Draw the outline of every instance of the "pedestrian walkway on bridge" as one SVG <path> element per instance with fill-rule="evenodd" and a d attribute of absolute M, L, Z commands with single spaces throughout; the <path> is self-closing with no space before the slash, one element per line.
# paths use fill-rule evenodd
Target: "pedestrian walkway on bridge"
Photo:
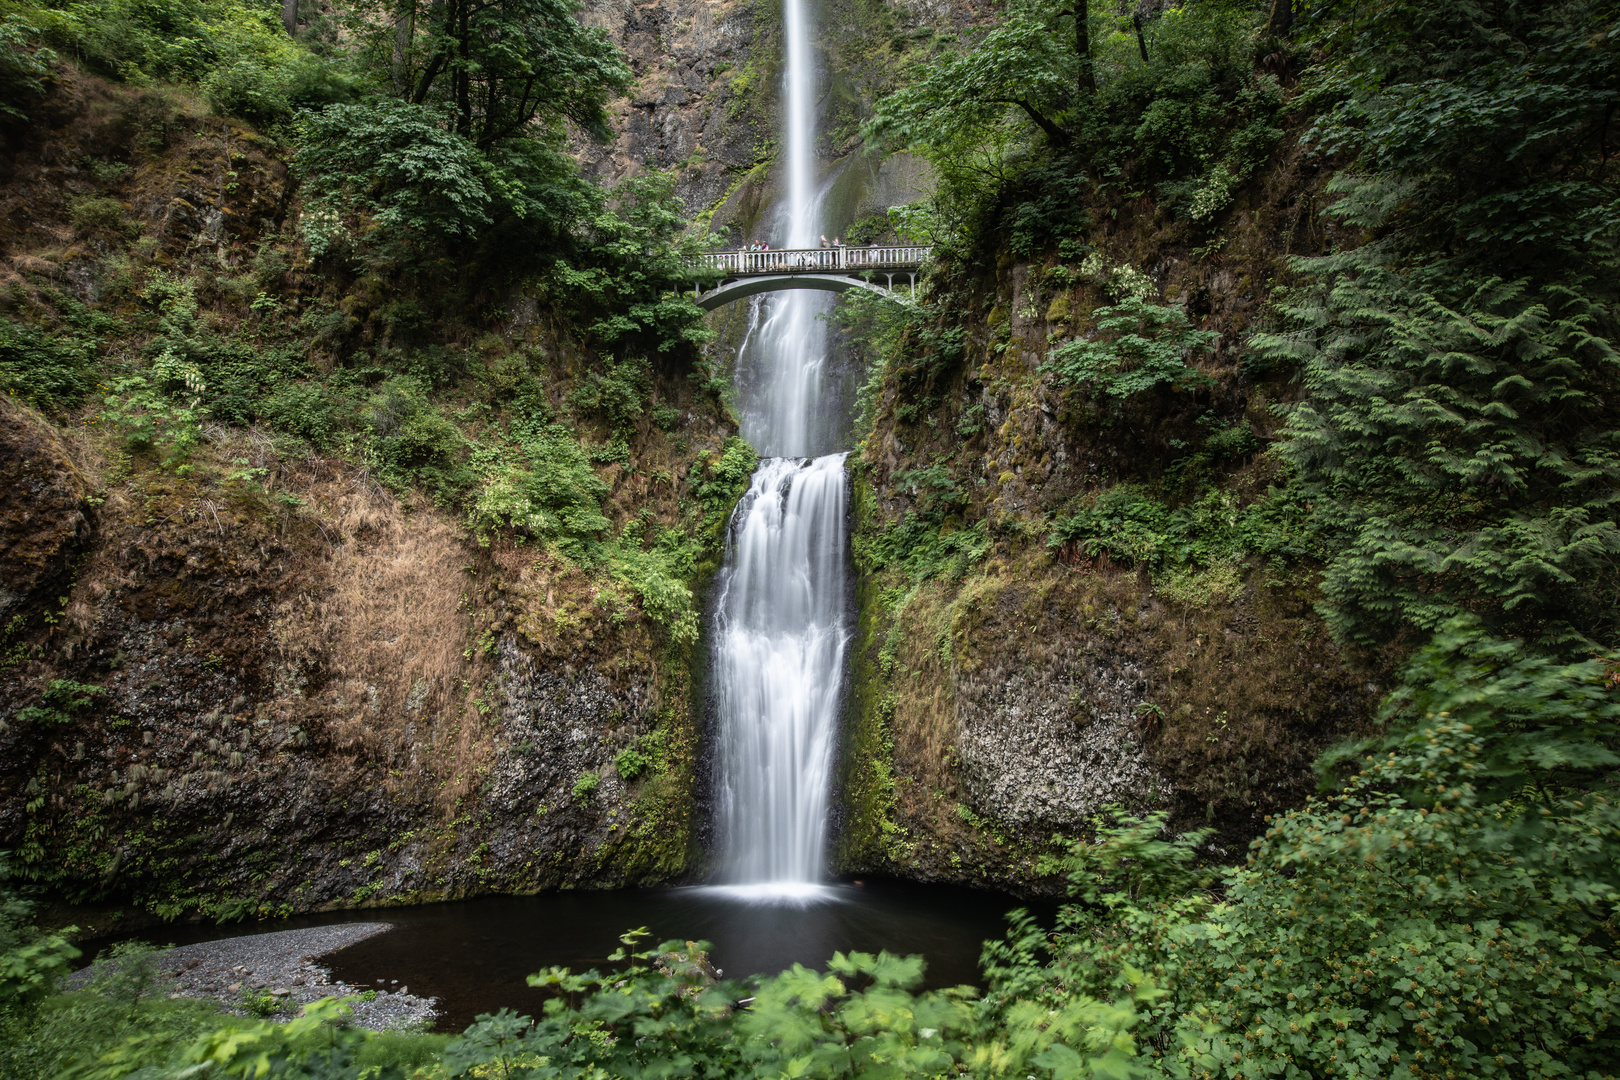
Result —
<path fill-rule="evenodd" d="M 835 246 L 795 249 L 713 251 L 699 257 L 693 268 L 720 273 L 720 282 L 704 294 L 694 282 L 695 301 L 706 310 L 713 310 L 736 299 L 779 289 L 808 289 L 839 292 L 860 288 L 896 299 L 895 278 L 904 275 L 914 293 L 918 270 L 932 250 L 926 246 Z"/>

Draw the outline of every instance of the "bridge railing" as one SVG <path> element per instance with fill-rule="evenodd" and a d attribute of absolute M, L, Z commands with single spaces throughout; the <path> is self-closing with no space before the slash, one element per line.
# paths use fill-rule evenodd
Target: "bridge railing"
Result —
<path fill-rule="evenodd" d="M 700 266 L 728 275 L 740 275 L 804 272 L 858 272 L 862 270 L 915 270 L 932 250 L 929 246 L 844 246 L 821 248 L 751 251 L 743 250 L 710 252 L 700 258 Z"/>

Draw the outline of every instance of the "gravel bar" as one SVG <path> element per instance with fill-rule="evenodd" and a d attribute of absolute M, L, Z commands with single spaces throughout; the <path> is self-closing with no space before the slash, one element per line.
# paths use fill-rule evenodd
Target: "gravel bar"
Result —
<path fill-rule="evenodd" d="M 154 958 L 163 978 L 157 990 L 171 997 L 211 998 L 239 1011 L 246 996 L 274 995 L 282 1004 L 276 1015 L 290 1019 L 301 1005 L 324 997 L 360 994 L 364 989 L 332 981 L 330 972 L 317 962 L 322 957 L 393 928 L 389 923 L 352 923 L 226 938 L 168 949 Z M 417 997 L 402 986 L 397 992 L 377 991 L 373 1001 L 349 1001 L 354 1025 L 380 1030 L 430 1026 L 436 1014 L 436 998 Z M 68 989 L 81 989 L 89 983 L 102 960 L 68 977 Z"/>

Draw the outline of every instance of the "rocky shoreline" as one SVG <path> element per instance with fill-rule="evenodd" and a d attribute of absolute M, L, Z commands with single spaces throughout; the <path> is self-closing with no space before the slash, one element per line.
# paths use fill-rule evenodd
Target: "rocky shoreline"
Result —
<path fill-rule="evenodd" d="M 155 991 L 171 997 L 211 998 L 239 1012 L 251 1010 L 274 1018 L 292 1018 L 304 1004 L 326 997 L 348 997 L 354 1025 L 379 1030 L 429 1027 L 437 1015 L 437 999 L 414 996 L 404 986 L 395 991 L 357 987 L 332 979 L 330 971 L 319 963 L 320 958 L 394 928 L 389 923 L 357 923 L 239 936 L 166 949 L 154 958 L 161 977 Z M 109 960 L 101 960 L 69 976 L 68 989 L 85 989 Z"/>

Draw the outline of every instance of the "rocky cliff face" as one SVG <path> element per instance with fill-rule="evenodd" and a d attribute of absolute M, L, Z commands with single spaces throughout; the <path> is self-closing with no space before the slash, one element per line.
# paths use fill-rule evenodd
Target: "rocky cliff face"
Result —
<path fill-rule="evenodd" d="M 9 404 L 5 409 L 0 447 L 31 465 L 4 475 L 5 528 L 9 548 L 37 558 L 5 565 L 12 606 L 0 739 L 5 782 L 0 825 L 21 861 L 71 896 L 122 895 L 166 915 L 200 907 L 220 914 L 298 910 L 334 903 L 399 902 L 474 892 L 668 880 L 688 867 L 694 722 L 685 656 L 660 653 L 645 622 L 613 628 L 581 591 L 548 573 L 545 555 L 479 548 L 432 510 L 410 514 L 351 467 L 309 459 L 282 473 L 270 494 L 255 483 L 110 474 L 39 437 L 39 420 Z M 635 745 L 660 762 L 633 782 L 620 778 L 613 758 Z M 219 440 L 213 451 L 252 459 L 252 447 Z M 33 570 L 68 563 L 67 574 Z"/>
<path fill-rule="evenodd" d="M 769 239 L 769 211 L 777 195 L 772 166 L 778 147 L 777 101 L 781 86 L 780 5 L 774 0 L 667 0 L 638 4 L 625 0 L 591 0 L 586 6 L 586 21 L 605 28 L 627 54 L 637 79 L 634 91 L 615 105 L 614 140 L 606 145 L 579 143 L 576 152 L 592 173 L 609 183 L 647 167 L 679 169 L 679 190 L 695 217 L 738 242 Z M 827 228 L 833 233 L 925 195 L 932 182 L 925 165 L 914 158 L 873 153 L 859 140 L 858 126 L 870 116 L 873 102 L 893 87 L 907 65 L 926 57 L 940 37 L 979 21 L 990 8 L 965 0 L 946 3 L 833 0 L 819 6 L 820 156 L 830 185 Z"/>
<path fill-rule="evenodd" d="M 1366 729 L 1388 663 L 1338 649 L 1315 611 L 1309 560 L 1286 567 L 1236 554 L 1172 571 L 1048 541 L 1054 522 L 1107 494 L 1182 489 L 1211 536 L 1232 525 L 1266 490 L 1276 464 L 1261 453 L 1282 420 L 1275 407 L 1301 392 L 1286 376 L 1244 369 L 1240 343 L 1276 282 L 1286 280 L 1288 256 L 1334 243 L 1302 214 L 1322 175 L 1288 141 L 1209 230 L 1224 239 L 1219 257 L 1193 251 L 1189 227 L 1145 196 L 1096 195 L 1083 209 L 1092 223 L 1066 238 L 1092 252 L 1079 267 L 1052 253 L 1039 263 L 1001 252 L 992 267 L 947 267 L 934 285 L 936 303 L 900 359 L 878 375 L 873 421 L 855 461 L 861 509 L 856 546 L 867 555 L 844 783 L 847 810 L 838 858 L 846 869 L 1040 889 L 1039 861 L 1057 835 L 1083 835 L 1100 812 L 1165 810 L 1179 827 L 1214 826 L 1211 855 L 1235 857 L 1269 814 L 1299 803 L 1314 787 L 1313 758 L 1330 743 Z M 1096 337 L 1095 311 L 1116 301 L 1123 274 L 1153 303 L 1176 309 L 1218 338 L 1192 386 L 1112 402 L 1066 391 L 1042 365 L 1060 344 Z M 913 517 L 943 498 L 937 533 L 917 534 L 940 555 L 878 557 Z"/>
<path fill-rule="evenodd" d="M 692 651 L 647 619 L 625 590 L 543 549 L 474 535 L 425 496 L 386 490 L 366 466 L 263 429 L 202 422 L 187 464 L 163 463 L 102 430 L 103 385 L 83 411 L 49 420 L 22 402 L 0 400 L 0 847 L 15 851 L 14 866 L 70 900 L 109 900 L 130 915 L 242 915 L 499 891 L 671 881 L 696 866 L 694 799 L 698 722 Z M 191 282 L 200 342 L 252 339 L 233 315 L 263 282 L 362 338 L 388 296 L 365 282 L 326 307 L 323 280 L 298 259 L 290 233 L 297 196 L 269 141 L 157 92 L 130 92 L 78 76 L 65 80 L 6 164 L 4 310 L 48 322 L 64 307 L 129 352 L 146 349 L 154 303 L 131 282 Z M 608 523 L 687 528 L 694 484 L 735 428 L 704 381 L 679 368 L 650 372 L 649 411 L 615 436 L 624 445 L 596 468 Z M 544 389 L 541 407 L 566 418 L 590 356 L 527 295 L 504 298 L 486 322 L 446 325 L 440 349 L 502 387 L 519 376 Z M 78 914 L 79 923 L 105 927 L 106 908 Z M 45 348 L 8 337 L 0 348 Z"/>

